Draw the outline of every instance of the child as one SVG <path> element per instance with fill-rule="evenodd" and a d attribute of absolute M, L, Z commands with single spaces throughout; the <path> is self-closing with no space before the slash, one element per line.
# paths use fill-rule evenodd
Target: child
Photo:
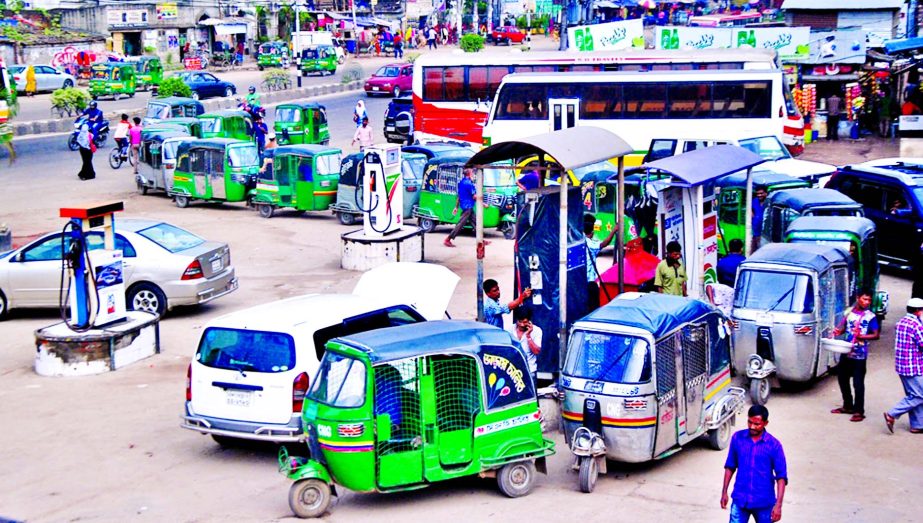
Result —
<path fill-rule="evenodd" d="M 121 114 L 121 119 L 117 125 L 114 132 L 114 139 L 119 148 L 121 158 L 123 161 L 128 159 L 127 155 L 128 153 L 128 137 L 131 125 L 129 121 L 129 116 L 126 114 Z"/>

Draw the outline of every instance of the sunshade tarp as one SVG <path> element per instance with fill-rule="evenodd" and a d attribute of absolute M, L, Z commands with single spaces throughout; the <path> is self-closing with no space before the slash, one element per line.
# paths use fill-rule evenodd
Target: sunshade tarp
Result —
<path fill-rule="evenodd" d="M 890 54 L 908 51 L 916 51 L 923 47 L 923 37 L 918 37 L 912 38 L 885 41 L 884 45 L 886 52 Z"/>
<path fill-rule="evenodd" d="M 694 187 L 741 170 L 745 170 L 765 162 L 760 156 L 744 148 L 733 145 L 716 145 L 643 164 L 642 168 L 656 169 L 669 173 L 678 183 L 673 184 L 678 186 Z"/>
<path fill-rule="evenodd" d="M 551 157 L 566 170 L 570 170 L 633 153 L 635 149 L 617 135 L 602 128 L 583 126 L 527 137 L 519 140 L 502 142 L 490 146 L 477 153 L 468 160 L 468 166 L 488 165 L 492 163 L 534 155 L 544 154 Z"/>
<path fill-rule="evenodd" d="M 580 322 L 595 322 L 635 327 L 651 333 L 655 339 L 671 332 L 688 322 L 692 322 L 717 310 L 701 301 L 689 298 L 656 293 L 645 294 L 637 293 L 625 293 L 581 319 Z"/>
<path fill-rule="evenodd" d="M 839 248 L 828 245 L 823 245 L 792 243 L 772 243 L 761 247 L 742 263 L 742 269 L 752 263 L 760 262 L 807 268 L 819 271 L 826 269 L 831 264 L 837 262 L 848 262 L 848 254 Z"/>

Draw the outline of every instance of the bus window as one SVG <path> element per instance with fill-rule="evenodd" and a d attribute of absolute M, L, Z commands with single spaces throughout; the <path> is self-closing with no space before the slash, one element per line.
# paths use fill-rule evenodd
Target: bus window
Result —
<path fill-rule="evenodd" d="M 768 82 L 751 82 L 744 85 L 744 104 L 745 110 L 743 116 L 750 118 L 770 118 L 771 92 Z"/>
<path fill-rule="evenodd" d="M 465 94 L 465 79 L 464 75 L 465 71 L 465 67 L 445 67 L 443 81 L 444 81 L 445 95 L 445 100 L 459 100 L 464 98 Z"/>
<path fill-rule="evenodd" d="M 488 96 L 488 89 L 487 66 L 472 66 L 468 68 L 468 100 L 486 100 Z"/>
<path fill-rule="evenodd" d="M 666 86 L 661 84 L 635 83 L 629 83 L 624 85 L 624 96 L 627 107 L 625 118 L 642 119 L 660 119 L 665 117 L 666 113 Z"/>
<path fill-rule="evenodd" d="M 745 111 L 745 104 L 744 87 L 741 83 L 717 82 L 713 86 L 713 94 L 714 98 L 713 115 L 714 118 L 731 118 L 737 116 L 737 111 Z"/>
<path fill-rule="evenodd" d="M 571 67 L 570 66 L 569 71 L 578 72 L 595 72 L 600 70 L 599 66 L 593 65 L 575 65 Z"/>
<path fill-rule="evenodd" d="M 547 101 L 546 86 L 542 85 L 509 84 L 500 92 L 495 119 L 500 120 L 532 120 L 547 119 L 547 110 L 545 102 Z"/>
<path fill-rule="evenodd" d="M 556 72 L 556 67 L 554 66 L 533 66 L 532 71 L 538 73 Z"/>
<path fill-rule="evenodd" d="M 502 80 L 509 72 L 509 68 L 506 66 L 492 66 L 488 68 L 488 90 L 487 99 L 492 100 L 494 97 L 500 85 Z"/>
<path fill-rule="evenodd" d="M 532 66 L 516 66 L 512 69 L 514 73 L 526 73 L 533 72 L 533 70 Z"/>
<path fill-rule="evenodd" d="M 440 101 L 444 100 L 443 89 L 443 78 L 442 68 L 438 67 L 429 67 L 424 69 L 424 88 L 423 99 L 426 101 Z"/>
<path fill-rule="evenodd" d="M 580 114 L 582 119 L 600 119 L 621 118 L 621 86 L 610 84 L 593 84 L 584 86 L 580 104 Z"/>
<path fill-rule="evenodd" d="M 702 83 L 704 84 L 679 84 L 671 85 L 669 89 L 669 99 L 670 103 L 669 108 L 668 117 L 680 119 L 685 118 L 709 118 L 711 115 L 711 85 Z"/>

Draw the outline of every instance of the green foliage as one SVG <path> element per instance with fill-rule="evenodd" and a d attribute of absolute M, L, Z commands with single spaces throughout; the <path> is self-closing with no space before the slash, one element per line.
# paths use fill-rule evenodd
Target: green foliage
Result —
<path fill-rule="evenodd" d="M 165 65 L 169 66 L 173 64 L 174 62 L 174 54 L 172 53 L 168 53 L 165 58 Z"/>
<path fill-rule="evenodd" d="M 363 76 L 364 72 L 362 68 L 358 63 L 352 62 L 344 68 L 343 73 L 341 79 L 341 83 L 348 83 L 352 82 L 357 81 Z"/>
<path fill-rule="evenodd" d="M 154 46 L 144 46 L 144 52 L 148 54 L 152 54 L 156 52 L 157 50 L 158 49 Z"/>
<path fill-rule="evenodd" d="M 62 115 L 65 114 L 72 116 L 84 110 L 92 99 L 90 95 L 85 91 L 75 88 L 56 89 L 51 96 L 51 103 L 52 109 Z"/>
<path fill-rule="evenodd" d="M 191 88 L 180 78 L 176 76 L 172 76 L 163 80 L 158 89 L 158 98 L 164 98 L 172 96 L 190 97 L 192 93 Z"/>
<path fill-rule="evenodd" d="M 474 33 L 464 34 L 460 40 L 459 45 L 463 51 L 472 53 L 477 52 L 484 48 L 484 37 Z"/>
<path fill-rule="evenodd" d="M 21 31 L 16 27 L 10 26 L 4 26 L 0 31 L 0 35 L 1 35 L 12 41 L 17 42 L 24 42 L 27 38 L 26 34 Z"/>

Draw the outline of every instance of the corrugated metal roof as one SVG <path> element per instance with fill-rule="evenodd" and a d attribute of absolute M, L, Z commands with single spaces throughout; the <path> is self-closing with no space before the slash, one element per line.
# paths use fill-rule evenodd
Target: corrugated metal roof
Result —
<path fill-rule="evenodd" d="M 899 10 L 904 3 L 904 0 L 849 0 L 844 2 L 843 0 L 785 0 L 781 9 L 827 10 L 859 10 L 892 9 Z"/>

